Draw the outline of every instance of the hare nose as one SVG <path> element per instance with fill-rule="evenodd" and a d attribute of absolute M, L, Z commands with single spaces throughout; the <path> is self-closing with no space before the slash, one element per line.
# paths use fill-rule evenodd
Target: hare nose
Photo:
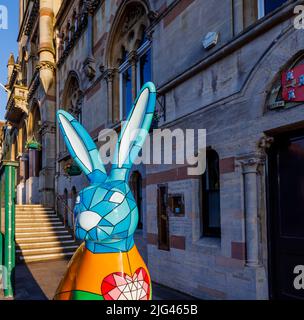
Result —
<path fill-rule="evenodd" d="M 78 218 L 78 221 L 82 229 L 86 230 L 84 231 L 89 231 L 98 225 L 98 224 L 101 220 L 102 219 L 101 216 L 94 212 L 90 211 L 85 211 L 80 214 Z"/>

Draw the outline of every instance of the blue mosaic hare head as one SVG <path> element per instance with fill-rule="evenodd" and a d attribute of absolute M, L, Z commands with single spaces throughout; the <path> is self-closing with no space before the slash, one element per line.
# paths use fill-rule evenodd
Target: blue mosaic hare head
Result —
<path fill-rule="evenodd" d="M 89 134 L 79 122 L 68 113 L 62 110 L 57 113 L 58 121 L 67 147 L 72 157 L 90 181 L 90 186 L 80 191 L 74 211 L 75 217 L 75 233 L 77 239 L 86 241 L 87 247 L 94 252 L 110 252 L 127 251 L 134 245 L 133 236 L 138 224 L 138 209 L 134 198 L 128 184 L 130 171 L 144 143 L 152 122 L 156 101 L 156 92 L 154 84 L 149 81 L 141 90 L 123 127 L 117 143 L 111 170 L 108 176 L 96 146 Z"/>

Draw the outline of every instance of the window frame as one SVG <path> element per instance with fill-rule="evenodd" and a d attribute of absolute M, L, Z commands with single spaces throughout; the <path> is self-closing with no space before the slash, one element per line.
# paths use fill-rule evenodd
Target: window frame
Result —
<path fill-rule="evenodd" d="M 258 0 L 258 19 L 260 19 L 264 17 L 265 15 L 265 0 Z"/>
<path fill-rule="evenodd" d="M 124 109 L 124 95 L 123 80 L 123 76 L 124 72 L 128 70 L 128 69 L 133 67 L 128 59 L 122 63 L 119 67 L 118 71 L 119 75 L 119 112 L 120 120 L 122 121 L 126 119 L 127 115 L 124 114 L 125 110 Z M 146 40 L 136 51 L 136 56 L 137 58 L 135 74 L 136 76 L 136 84 L 135 84 L 137 94 L 141 89 L 140 80 L 140 60 L 142 56 L 150 50 L 151 50 L 151 42 L 150 40 Z M 151 66 L 152 64 L 152 58 L 151 60 Z M 131 72 L 134 72 L 133 71 L 131 68 Z M 133 82 L 132 84 L 132 89 L 133 87 Z M 152 73 L 151 76 L 152 78 Z"/>
<path fill-rule="evenodd" d="M 141 83 L 140 85 L 141 80 L 140 69 L 141 65 L 140 61 L 142 56 L 148 52 L 150 49 L 151 51 L 151 42 L 148 40 L 147 39 L 137 51 L 137 55 L 138 59 L 136 66 L 136 86 L 137 92 L 140 92 L 141 88 Z M 152 64 L 152 58 L 151 60 L 151 66 Z M 151 73 L 151 77 L 152 79 L 152 75 Z"/>
<path fill-rule="evenodd" d="M 265 9 L 265 1 L 267 0 L 257 0 L 258 2 L 258 19 L 260 19 L 264 17 L 269 14 L 270 14 L 270 12 L 266 14 Z M 273 11 L 280 7 L 284 5 L 285 4 L 281 4 L 281 5 L 274 9 Z M 285 2 L 288 2 L 288 0 L 285 0 Z"/>
<path fill-rule="evenodd" d="M 209 208 L 209 192 L 212 191 L 208 188 L 207 190 L 207 182 L 209 181 L 208 154 L 212 153 L 216 154 L 216 155 L 218 159 L 218 173 L 219 171 L 218 179 L 219 187 L 217 191 L 219 192 L 219 212 L 220 219 L 221 221 L 221 216 L 220 181 L 220 175 L 219 160 L 219 156 L 217 152 L 213 149 L 209 149 L 208 151 L 207 149 L 207 156 L 206 169 L 205 173 L 201 176 L 201 199 L 200 197 L 201 204 L 201 208 L 202 230 L 202 237 L 217 238 L 221 238 L 221 224 L 220 227 L 210 227 L 209 222 L 210 215 Z"/>

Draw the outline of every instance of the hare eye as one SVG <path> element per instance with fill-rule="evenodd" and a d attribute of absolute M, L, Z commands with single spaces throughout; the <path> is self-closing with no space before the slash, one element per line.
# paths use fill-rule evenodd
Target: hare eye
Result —
<path fill-rule="evenodd" d="M 114 203 L 118 203 L 118 204 L 122 203 L 124 199 L 124 195 L 119 192 L 115 192 L 111 197 L 109 201 Z"/>

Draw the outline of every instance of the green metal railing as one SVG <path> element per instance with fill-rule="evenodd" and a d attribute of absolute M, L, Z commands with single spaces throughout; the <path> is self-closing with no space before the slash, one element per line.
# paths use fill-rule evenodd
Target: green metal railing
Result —
<path fill-rule="evenodd" d="M 1 275 L 6 279 L 2 279 L 4 284 L 4 295 L 6 298 L 10 298 L 14 297 L 15 275 L 15 202 L 16 194 L 15 190 L 16 188 L 16 169 L 18 166 L 18 162 L 8 161 L 3 161 L 0 171 L 0 210 L 0 264 L 2 270 L 6 269 Z"/>

